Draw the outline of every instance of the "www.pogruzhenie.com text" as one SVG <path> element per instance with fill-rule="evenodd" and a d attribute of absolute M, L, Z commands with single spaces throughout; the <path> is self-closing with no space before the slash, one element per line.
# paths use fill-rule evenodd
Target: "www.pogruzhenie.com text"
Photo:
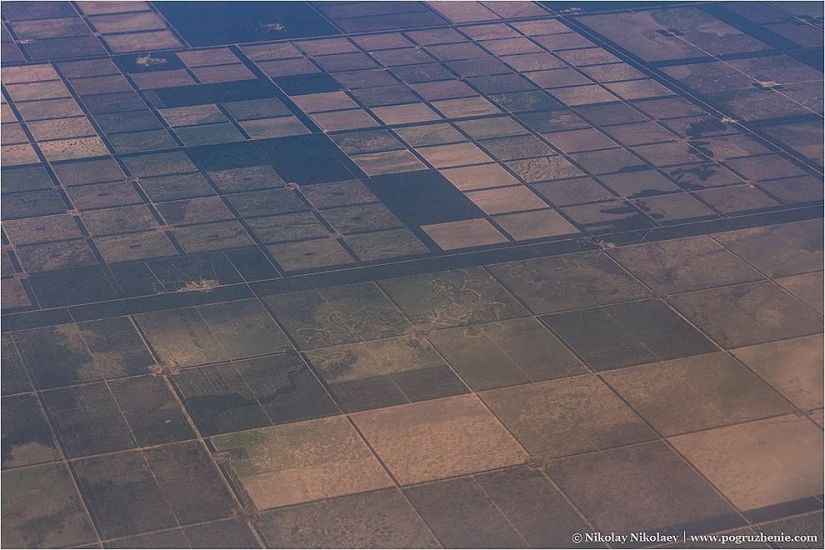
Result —
<path fill-rule="evenodd" d="M 768 534 L 764 533 L 748 534 L 725 534 L 693 535 L 683 532 L 678 534 L 654 532 L 639 532 L 623 534 L 610 532 L 612 533 L 590 532 L 592 533 L 574 533 L 572 539 L 575 544 L 588 543 L 641 544 L 694 543 L 701 543 L 721 545 L 751 545 L 755 543 L 815 543 L 819 542 L 817 535 L 805 535 L 780 533 Z"/>

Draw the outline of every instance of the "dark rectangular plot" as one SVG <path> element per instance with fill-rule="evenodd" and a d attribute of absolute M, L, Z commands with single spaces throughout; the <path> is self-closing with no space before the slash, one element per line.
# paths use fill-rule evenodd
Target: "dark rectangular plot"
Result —
<path fill-rule="evenodd" d="M 187 423 L 180 405 L 162 378 L 146 376 L 110 382 L 110 387 L 140 446 L 147 446 L 193 438 L 194 433 Z"/>
<path fill-rule="evenodd" d="M 391 377 L 394 382 L 404 393 L 407 399 L 413 402 L 441 398 L 465 393 L 469 391 L 459 379 L 445 366 L 410 370 L 394 373 Z"/>
<path fill-rule="evenodd" d="M 102 95 L 85 97 L 82 101 L 90 113 L 93 115 L 114 113 L 128 111 L 140 111 L 146 109 L 146 105 L 137 93 L 133 92 L 124 92 L 120 93 L 113 93 Z"/>
<path fill-rule="evenodd" d="M 332 153 L 327 139 L 312 135 L 300 136 L 273 139 L 254 142 L 258 150 L 286 181 L 301 184 L 309 184 L 352 179 L 353 175 Z"/>
<path fill-rule="evenodd" d="M 42 189 L 10 194 L 4 194 L 2 208 L 2 217 L 6 220 L 48 215 L 62 213 L 67 211 L 67 207 L 60 193 L 55 188 L 49 189 Z"/>
<path fill-rule="evenodd" d="M 199 46 L 279 40 L 289 38 L 299 38 L 336 35 L 340 33 L 306 3 L 232 2 L 223 1 L 206 3 L 198 7 L 197 16 L 193 16 L 191 5 L 187 2 L 165 2 L 157 8 L 192 46 Z"/>
<path fill-rule="evenodd" d="M 315 5 L 320 12 L 336 21 L 347 18 L 394 15 L 404 14 L 406 16 L 416 12 L 425 12 L 432 13 L 419 3 L 411 2 L 407 2 L 400 4 L 395 2 L 379 1 L 372 2 L 356 2 L 346 4 L 333 2 L 316 2 Z M 445 22 L 436 16 L 436 21 L 443 24 Z"/>
<path fill-rule="evenodd" d="M 28 166 L 20 168 L 2 168 L 2 180 L 3 186 L 2 190 L 4 194 L 23 191 L 31 191 L 43 189 L 51 189 L 55 186 L 48 173 L 43 166 L 38 165 L 36 166 Z M 8 219 L 4 206 L 3 213 L 3 217 Z"/>
<path fill-rule="evenodd" d="M 325 74 L 313 74 L 309 75 L 300 75 L 280 77 L 275 78 L 276 83 L 288 96 L 295 96 L 336 91 L 341 90 L 342 86 L 331 75 Z"/>
<path fill-rule="evenodd" d="M 415 512 L 399 490 L 393 488 L 345 496 L 341 498 L 327 499 L 296 506 L 284 507 L 269 511 L 253 520 L 263 536 L 268 548 L 435 548 L 439 547 L 422 520 Z"/>
<path fill-rule="evenodd" d="M 108 300 L 116 297 L 116 293 L 110 284 L 102 268 L 98 266 L 94 266 L 32 275 L 29 279 L 30 284 L 42 307 L 47 308 Z"/>
<path fill-rule="evenodd" d="M 562 496 L 538 470 L 519 469 L 483 474 L 474 478 L 528 543 L 534 548 L 541 547 L 549 548 L 566 546 L 574 533 L 586 532 L 588 528 L 584 521 Z M 585 547 L 596 547 L 599 545 L 585 545 Z"/>
<path fill-rule="evenodd" d="M 13 3 L 6 4 L 2 10 L 2 16 L 10 21 L 25 21 L 43 19 L 76 17 L 76 13 L 70 4 L 58 2 L 44 2 L 39 4 Z"/>
<path fill-rule="evenodd" d="M 174 382 L 183 398 L 184 405 L 201 432 L 206 436 L 261 427 L 270 425 L 269 420 L 251 390 L 232 364 L 222 364 L 203 368 L 188 370 L 174 376 Z"/>
<path fill-rule="evenodd" d="M 241 168 L 247 168 L 267 164 L 254 142 L 242 142 L 240 143 L 201 146 L 189 148 L 187 151 L 190 157 L 198 167 L 207 172 L 213 172 Z"/>
<path fill-rule="evenodd" d="M 193 548 L 256 548 L 260 545 L 248 525 L 239 520 L 233 519 L 189 527 L 185 529 L 186 537 Z"/>
<path fill-rule="evenodd" d="M 439 173 L 435 171 L 419 171 L 371 178 L 365 181 L 370 190 L 400 219 L 408 226 L 417 226 L 480 218 L 484 216 L 481 210 Z"/>
<path fill-rule="evenodd" d="M 181 530 L 176 529 L 174 530 L 145 534 L 136 535 L 131 537 L 127 537 L 105 543 L 104 548 L 109 548 L 116 549 L 121 548 L 125 549 L 140 548 L 190 548 L 189 543 Z"/>
<path fill-rule="evenodd" d="M 3 395 L 18 393 L 31 390 L 32 386 L 25 368 L 12 337 L 10 333 L 4 333 L 1 338 L 2 346 L 1 344 L 2 354 L 0 360 L 2 367 L 0 371 L 2 378 L 0 385 Z"/>
<path fill-rule="evenodd" d="M 24 466 L 57 460 L 60 456 L 58 450 L 47 421 L 38 404 L 36 396 L 28 394 L 6 397 L 2 398 L 3 416 L 2 453 L 2 468 Z"/>
<path fill-rule="evenodd" d="M 119 286 L 127 297 L 132 297 L 163 292 L 165 288 L 145 262 L 122 262 L 112 266 L 112 272 Z"/>
<path fill-rule="evenodd" d="M 342 408 L 347 412 L 354 412 L 398 405 L 407 403 L 408 401 L 392 379 L 388 376 L 378 376 L 330 384 L 331 391 L 335 394 Z"/>
<path fill-rule="evenodd" d="M 444 20 L 434 13 L 426 11 L 407 13 L 401 15 L 380 15 L 341 19 L 337 19 L 336 24 L 347 32 L 365 32 L 382 30 L 409 29 L 426 27 L 444 24 Z"/>
<path fill-rule="evenodd" d="M 275 97 L 275 90 L 271 83 L 260 80 L 246 80 L 237 82 L 225 83 L 205 84 L 156 89 L 155 93 L 165 106 L 169 108 L 259 99 Z"/>
<path fill-rule="evenodd" d="M 511 548 L 518 548 L 526 546 L 522 538 L 488 495 L 472 478 L 462 478 L 407 488 L 405 492 L 412 504 L 444 547 Z"/>
<path fill-rule="evenodd" d="M 73 464 L 81 491 L 103 538 L 112 538 L 169 528 L 177 526 L 175 517 L 140 451 L 117 453 L 78 461 Z"/>
<path fill-rule="evenodd" d="M 821 47 L 818 48 L 794 51 L 789 52 L 788 55 L 801 62 L 817 70 L 822 71 L 825 69 L 825 65 L 823 62 L 825 55 L 825 49 Z"/>
<path fill-rule="evenodd" d="M 607 306 L 603 308 L 619 323 L 635 334 L 637 338 L 661 360 L 666 360 L 712 352 L 718 350 L 709 340 L 674 313 L 664 302 L 653 300 L 645 300 L 636 302 Z"/>
<path fill-rule="evenodd" d="M 595 369 L 601 371 L 716 351 L 716 347 L 700 333 L 684 321 L 662 302 L 654 300 L 643 300 L 629 303 L 545 316 L 543 320 Z"/>
<path fill-rule="evenodd" d="M 597 370 L 604 370 L 654 362 L 658 359 L 643 343 L 634 338 L 632 334 L 601 308 L 560 314 L 543 318 L 554 331 L 558 334 Z"/>
<path fill-rule="evenodd" d="M 232 513 L 233 501 L 218 472 L 201 444 L 196 441 L 164 446 L 145 451 L 145 456 L 160 487 L 180 524 L 194 523 L 229 517 Z"/>
<path fill-rule="evenodd" d="M 238 365 L 238 369 L 273 423 L 289 422 L 330 415 L 338 413 L 338 409 L 315 377 L 295 353 L 246 361 Z"/>
<path fill-rule="evenodd" d="M 125 73 L 129 74 L 151 72 L 182 69 L 186 68 L 182 61 L 173 53 L 168 52 L 164 53 L 155 53 L 148 56 L 142 55 L 123 55 L 112 58 L 115 64 Z"/>
<path fill-rule="evenodd" d="M 26 60 L 19 46 L 13 42 L 5 42 L 0 53 L 1 56 L 0 61 L 3 65 L 8 65 L 20 63 L 25 63 Z M 4 34 L 8 31 L 3 29 Z"/>
<path fill-rule="evenodd" d="M 35 61 L 42 61 L 101 55 L 105 55 L 105 50 L 98 40 L 92 36 L 80 36 L 76 37 L 53 39 L 33 40 L 29 43 L 23 45 L 23 49 L 30 58 Z"/>
<path fill-rule="evenodd" d="M 73 384 L 147 373 L 150 364 L 154 361 L 128 318 L 122 317 L 84 323 L 79 326 L 72 324 L 36 328 L 15 333 L 14 339 L 39 389 L 46 389 L 67 386 Z"/>
<path fill-rule="evenodd" d="M 256 248 L 251 249 L 231 251 L 226 254 L 236 269 L 247 282 L 269 279 L 278 277 L 278 273 L 270 262 L 262 252 Z"/>
<path fill-rule="evenodd" d="M 117 405 L 103 382 L 89 385 L 45 392 L 41 395 L 63 449 L 70 458 L 126 449 L 135 447 L 135 443 L 129 432 L 129 428 L 119 411 Z"/>

